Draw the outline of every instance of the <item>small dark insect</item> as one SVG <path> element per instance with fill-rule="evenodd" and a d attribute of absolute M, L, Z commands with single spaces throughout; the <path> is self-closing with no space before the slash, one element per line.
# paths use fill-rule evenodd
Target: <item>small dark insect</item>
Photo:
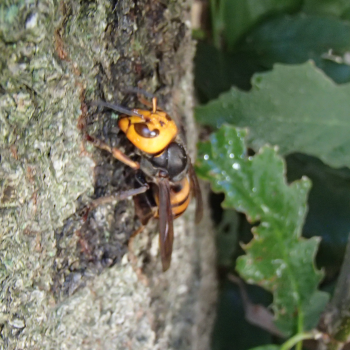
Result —
<path fill-rule="evenodd" d="M 134 196 L 136 214 L 144 226 L 152 217 L 159 218 L 159 237 L 160 249 L 163 271 L 167 270 L 170 266 L 173 243 L 173 221 L 185 212 L 192 196 L 196 198 L 196 223 L 202 219 L 202 199 L 199 184 L 190 159 L 185 146 L 179 135 L 178 127 L 170 116 L 157 106 L 157 98 L 152 96 L 152 103 L 140 98 L 141 103 L 150 108 L 149 110 L 137 109 L 128 109 L 121 106 L 100 101 L 92 104 L 109 108 L 121 113 L 118 122 L 119 127 L 135 147 L 139 158 L 136 162 L 116 148 L 110 146 L 100 140 L 86 134 L 86 139 L 100 149 L 107 150 L 116 158 L 137 171 L 135 177 L 138 184 L 137 188 L 118 194 L 119 199 L 125 198 L 130 195 Z M 99 202 L 103 203 L 105 199 L 101 198 Z"/>

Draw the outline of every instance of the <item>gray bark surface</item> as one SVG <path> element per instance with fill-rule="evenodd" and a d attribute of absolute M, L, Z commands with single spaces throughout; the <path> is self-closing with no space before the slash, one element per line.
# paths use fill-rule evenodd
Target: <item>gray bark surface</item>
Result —
<path fill-rule="evenodd" d="M 82 210 L 96 194 L 96 187 L 106 194 L 125 187 L 125 167 L 112 160 L 110 156 L 87 144 L 83 150 L 82 133 L 78 126 L 87 119 L 89 132 L 102 138 L 113 117 L 113 113 L 92 116 L 86 102 L 98 99 L 121 101 L 124 88 L 138 85 L 150 91 L 158 90 L 162 104 L 168 112 L 183 121 L 190 153 L 194 157 L 197 134 L 192 113 L 192 60 L 194 52 L 189 19 L 190 3 L 186 1 L 59 1 L 42 0 L 25 2 L 19 0 L 0 4 L 0 211 L 0 349 L 209 349 L 211 332 L 215 314 L 216 293 L 214 239 L 206 204 L 204 221 L 198 226 L 193 226 L 194 204 L 175 223 L 175 238 L 172 265 L 166 273 L 161 272 L 156 223 L 151 223 L 135 240 L 134 249 L 135 261 L 142 274 L 128 261 L 127 241 L 138 224 L 135 220 L 132 200 L 98 207 L 85 222 Z M 107 180 L 113 177 L 116 183 L 113 187 Z"/>

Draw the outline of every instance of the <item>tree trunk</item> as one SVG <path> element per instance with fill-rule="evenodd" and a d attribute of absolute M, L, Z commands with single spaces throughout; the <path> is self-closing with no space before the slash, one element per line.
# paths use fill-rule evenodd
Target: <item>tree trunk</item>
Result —
<path fill-rule="evenodd" d="M 190 154 L 194 155 L 197 134 L 192 113 L 192 62 L 194 46 L 190 33 L 190 2 L 172 1 L 63 1 L 39 0 L 35 2 L 15 2 L 10 6 L 0 5 L 0 60 L 1 64 L 0 97 L 1 164 L 0 229 L 1 240 L 0 343 L 2 349 L 209 349 L 214 316 L 216 295 L 214 242 L 209 214 L 206 208 L 203 222 L 196 228 L 193 223 L 194 212 L 193 204 L 175 223 L 175 237 L 172 265 L 166 273 L 162 273 L 158 250 L 157 225 L 153 222 L 136 238 L 131 253 L 126 252 L 129 238 L 139 224 L 135 218 L 132 200 L 121 201 L 114 205 L 102 205 L 88 213 L 86 209 L 91 199 L 128 188 L 132 172 L 106 153 L 83 143 L 83 130 L 128 149 L 115 134 L 115 119 L 113 113 L 89 106 L 88 102 L 101 99 L 120 102 L 125 95 L 125 88 L 138 86 L 150 92 L 156 91 L 165 110 L 184 123 Z"/>

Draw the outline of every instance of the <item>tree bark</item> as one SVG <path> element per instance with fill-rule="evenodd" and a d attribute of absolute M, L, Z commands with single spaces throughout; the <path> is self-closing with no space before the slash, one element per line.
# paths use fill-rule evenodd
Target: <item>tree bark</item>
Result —
<path fill-rule="evenodd" d="M 166 273 L 161 272 L 156 225 L 151 223 L 135 240 L 132 254 L 127 253 L 128 239 L 137 226 L 132 200 L 102 206 L 89 213 L 85 210 L 92 198 L 126 188 L 130 171 L 103 152 L 83 143 L 82 126 L 101 138 L 110 137 L 113 142 L 120 142 L 111 133 L 115 124 L 114 114 L 94 110 L 86 102 L 101 99 L 119 102 L 123 97 L 125 88 L 139 86 L 151 92 L 156 91 L 166 111 L 182 120 L 187 137 L 190 154 L 194 157 L 197 131 L 193 119 L 192 62 L 194 47 L 190 30 L 190 3 L 186 1 L 62 1 L 40 0 L 35 2 L 15 2 L 9 6 L 1 5 L 0 30 L 0 117 L 1 153 L 0 236 L 0 315 L 0 349 L 209 349 L 215 310 L 216 293 L 214 239 L 207 206 L 202 224 L 197 227 L 193 225 L 194 210 L 193 205 L 175 223 L 175 239 L 172 265 Z"/>

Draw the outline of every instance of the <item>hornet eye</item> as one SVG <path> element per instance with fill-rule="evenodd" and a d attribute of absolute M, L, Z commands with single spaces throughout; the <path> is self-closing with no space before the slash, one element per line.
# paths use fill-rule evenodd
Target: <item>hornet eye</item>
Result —
<path fill-rule="evenodd" d="M 138 124 L 134 124 L 135 131 L 141 136 L 145 138 L 153 138 L 159 135 L 159 130 L 157 129 L 155 129 L 151 131 L 148 127 L 146 123 L 136 123 Z"/>

